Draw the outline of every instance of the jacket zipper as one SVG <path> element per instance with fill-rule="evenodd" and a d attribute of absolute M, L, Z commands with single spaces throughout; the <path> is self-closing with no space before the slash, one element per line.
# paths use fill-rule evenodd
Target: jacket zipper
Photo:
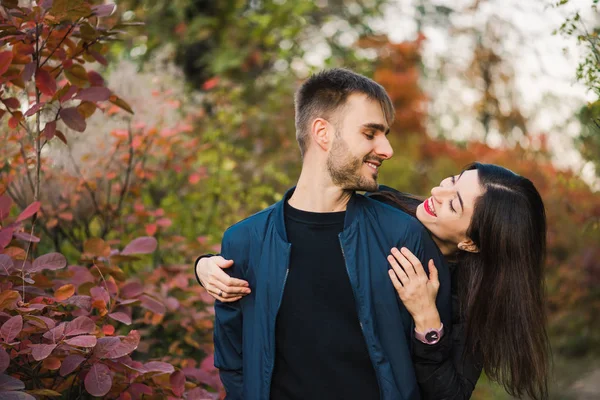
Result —
<path fill-rule="evenodd" d="M 286 284 L 289 272 L 289 260 L 291 252 L 289 252 L 291 248 L 291 243 L 288 245 L 288 255 L 287 259 L 286 272 L 284 278 L 280 297 L 278 302 L 277 309 L 275 316 L 275 321 L 273 324 L 273 334 L 275 334 L 275 328 L 276 320 L 278 313 L 282 300 Z M 271 384 L 272 380 L 272 376 L 274 368 L 275 350 L 275 345 L 274 345 L 269 373 L 267 384 L 268 389 L 270 393 Z"/>
<path fill-rule="evenodd" d="M 366 339 L 366 335 L 365 333 L 360 311 L 358 304 L 358 299 L 356 291 L 351 279 L 350 272 L 347 265 L 346 260 L 344 249 L 341 236 L 341 232 L 338 237 L 346 271 L 351 285 L 355 300 L 355 304 L 359 321 L 360 328 L 367 347 L 367 350 L 376 375 L 379 387 L 380 398 L 383 398 L 383 391 L 380 378 L 379 373 L 374 362 L 372 353 L 369 344 Z"/>

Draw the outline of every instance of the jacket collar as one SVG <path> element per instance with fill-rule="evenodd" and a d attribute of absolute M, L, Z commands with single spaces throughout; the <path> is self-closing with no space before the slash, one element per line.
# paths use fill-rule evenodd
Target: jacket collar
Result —
<path fill-rule="evenodd" d="M 294 192 L 296 187 L 294 186 L 286 191 L 282 199 L 274 205 L 274 223 L 275 227 L 282 239 L 286 242 L 288 242 L 285 226 L 285 218 L 284 214 L 285 204 Z M 361 196 L 353 192 L 347 206 L 344 224 L 344 230 L 348 229 L 352 225 L 358 214 L 360 208 L 358 204 Z"/>

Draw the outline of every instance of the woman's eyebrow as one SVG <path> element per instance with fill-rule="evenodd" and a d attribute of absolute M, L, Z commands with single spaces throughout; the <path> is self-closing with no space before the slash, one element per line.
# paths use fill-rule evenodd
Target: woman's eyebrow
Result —
<path fill-rule="evenodd" d="M 456 192 L 458 197 L 462 212 L 464 212 L 464 205 L 463 200 L 458 190 Z M 453 177 L 452 176 L 453 184 L 456 184 L 464 172 L 464 170 L 456 179 Z"/>

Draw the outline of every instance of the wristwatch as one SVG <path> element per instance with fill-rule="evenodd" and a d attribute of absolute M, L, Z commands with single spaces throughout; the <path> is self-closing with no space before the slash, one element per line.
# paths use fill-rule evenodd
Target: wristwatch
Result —
<path fill-rule="evenodd" d="M 444 333 L 444 328 L 442 323 L 439 329 L 429 329 L 424 333 L 418 332 L 415 327 L 415 338 L 420 341 L 426 344 L 432 345 L 438 343 L 442 337 Z"/>

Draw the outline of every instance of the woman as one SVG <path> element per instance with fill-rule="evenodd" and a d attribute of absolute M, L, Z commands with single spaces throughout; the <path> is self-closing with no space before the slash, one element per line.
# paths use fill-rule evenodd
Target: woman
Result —
<path fill-rule="evenodd" d="M 546 223 L 544 207 L 540 195 L 529 180 L 499 166 L 474 163 L 457 176 L 447 178 L 431 191 L 432 196 L 424 201 L 388 188 L 369 195 L 416 216 L 430 232 L 435 242 L 452 266 L 453 322 L 451 327 L 442 327 L 435 303 L 439 283 L 435 266 L 429 262 L 430 276 L 426 274 L 419 260 L 406 249 L 393 249 L 388 258 L 391 266 L 390 277 L 399 296 L 415 321 L 415 336 L 413 342 L 415 371 L 425 399 L 469 399 L 483 367 L 489 377 L 503 385 L 507 392 L 516 397 L 528 396 L 536 400 L 547 398 L 548 342 L 545 327 L 543 272 L 546 238 Z M 222 301 L 235 301 L 250 292 L 244 281 L 235 280 L 215 271 L 199 271 L 203 282 L 220 287 L 227 293 L 236 293 L 225 298 L 217 297 Z"/>

